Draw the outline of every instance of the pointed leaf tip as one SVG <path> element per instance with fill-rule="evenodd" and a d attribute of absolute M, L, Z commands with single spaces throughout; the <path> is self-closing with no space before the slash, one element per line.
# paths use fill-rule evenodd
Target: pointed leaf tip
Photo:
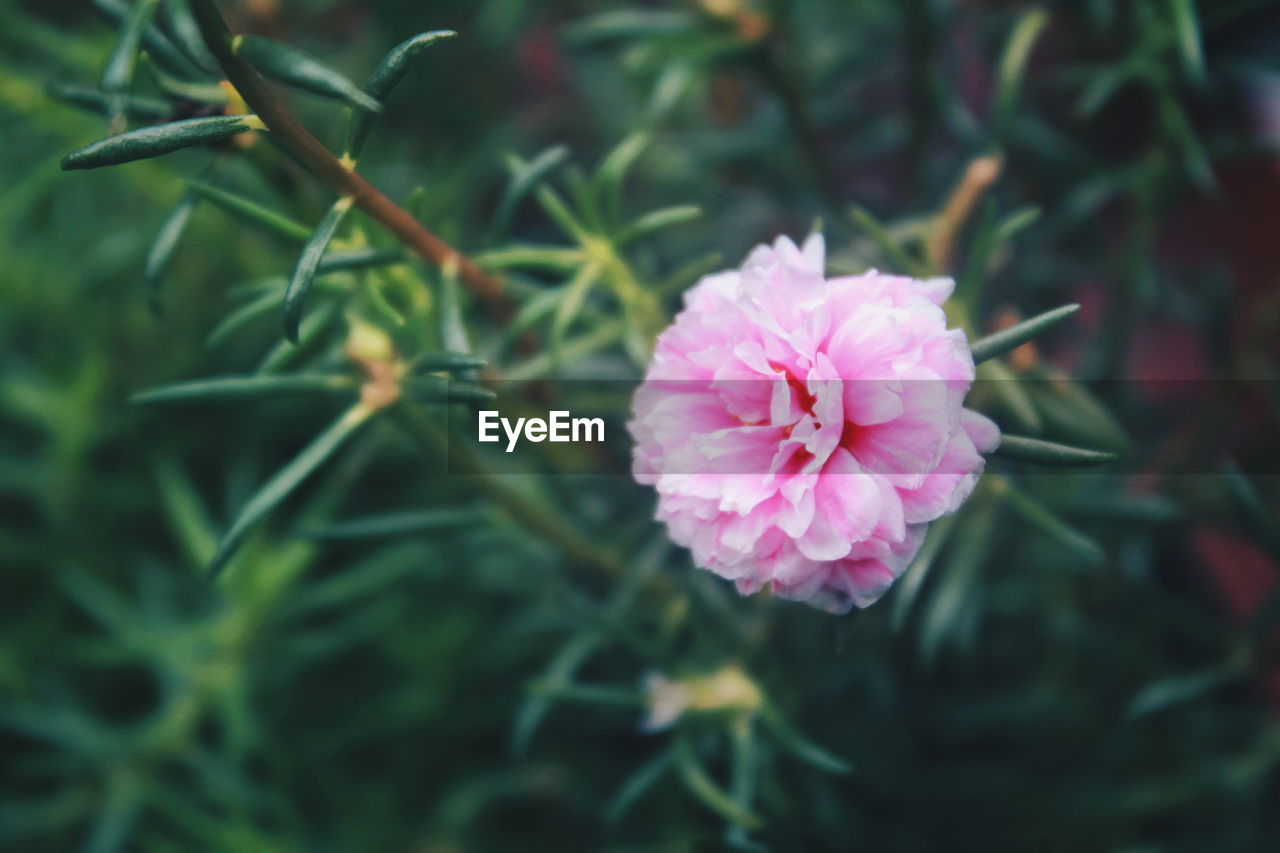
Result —
<path fill-rule="evenodd" d="M 105 138 L 68 154 L 61 161 L 62 170 L 89 169 L 120 164 L 161 155 L 187 147 L 220 141 L 252 129 L 261 129 L 261 122 L 253 115 L 234 115 L 196 118 L 136 129 Z"/>
<path fill-rule="evenodd" d="M 264 74 L 286 84 L 321 96 L 344 101 L 360 109 L 376 113 L 383 109 L 380 102 L 362 90 L 346 77 L 303 51 L 265 37 L 253 35 L 236 36 L 233 45 L 235 53 Z"/>
<path fill-rule="evenodd" d="M 285 336 L 296 345 L 299 338 L 299 330 L 304 302 L 316 278 L 324 253 L 346 214 L 352 208 L 353 198 L 345 197 L 338 200 L 330 209 L 306 243 L 300 255 L 285 294 L 283 323 Z"/>
<path fill-rule="evenodd" d="M 1013 350 L 1080 311 L 1082 306 L 1072 303 L 1049 311 L 979 339 L 972 344 L 971 350 L 975 364 L 981 363 Z"/>
<path fill-rule="evenodd" d="M 1014 435 L 1003 435 L 999 446 L 993 455 L 1021 462 L 1056 467 L 1084 467 L 1101 465 L 1116 462 L 1120 456 L 1115 453 L 1076 447 L 1049 441 Z"/>

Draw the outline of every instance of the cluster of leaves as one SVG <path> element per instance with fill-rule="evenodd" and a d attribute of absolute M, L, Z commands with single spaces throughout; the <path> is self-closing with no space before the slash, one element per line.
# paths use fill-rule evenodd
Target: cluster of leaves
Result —
<path fill-rule="evenodd" d="M 1260 547 L 1278 549 L 1264 499 L 1242 474 L 1206 508 L 1135 491 L 1121 475 L 1029 472 L 1021 463 L 1093 465 L 1127 449 L 1123 428 L 1099 397 L 1022 345 L 1064 320 L 1082 275 L 1114 279 L 1123 294 L 1088 356 L 1099 371 L 1121 364 L 1134 323 L 1167 288 L 1155 282 L 1155 234 L 1181 192 L 1212 182 L 1212 158 L 1193 129 L 1189 104 L 1212 82 L 1191 2 L 1092 3 L 1085 10 L 939 11 L 931 3 L 699 2 L 685 9 L 624 8 L 572 20 L 553 41 L 538 24 L 572 13 L 555 3 L 444 4 L 462 38 L 437 29 L 400 43 L 363 83 L 284 43 L 253 35 L 208 40 L 211 3 L 97 0 L 112 28 L 110 43 L 0 4 L 15 63 L 0 67 L 0 93 L 28 145 L 5 232 L 16 282 L 0 339 L 20 352 L 4 369 L 0 417 L 19 426 L 1 448 L 0 499 L 22 508 L 0 542 L 16 561 L 16 589 L 38 603 L 4 611 L 14 637 L 0 659 L 6 784 L 0 839 L 38 849 L 689 849 L 711 837 L 740 849 L 844 848 L 862 838 L 888 850 L 940 846 L 958 837 L 1018 849 L 1210 841 L 1249 850 L 1278 829 L 1266 815 L 1280 739 L 1250 696 L 1265 625 L 1243 634 L 1158 571 L 1189 512 L 1242 516 Z M 651 522 L 644 491 L 616 480 L 557 476 L 554 456 L 534 458 L 531 475 L 486 477 L 485 460 L 449 445 L 445 408 L 482 399 L 486 377 L 635 376 L 677 298 L 700 275 L 775 232 L 825 218 L 836 269 L 956 275 L 958 294 L 948 309 L 976 338 L 1002 303 L 1034 316 L 975 341 L 982 379 L 973 403 L 1019 435 L 962 512 L 934 526 L 917 561 L 883 604 L 839 623 L 695 574 Z M 450 249 L 431 258 L 394 239 L 385 208 L 295 168 L 297 135 L 255 114 L 226 80 L 228 60 L 330 102 L 289 104 L 312 124 L 332 123 L 332 107 L 346 110 L 347 134 L 330 157 L 353 175 L 376 116 L 390 149 L 364 169 L 386 184 L 403 183 L 408 161 L 431 178 L 397 206 L 472 252 L 474 272 Z M 510 74 L 574 74 L 575 100 L 532 100 L 554 118 L 548 140 L 505 114 L 460 68 L 526 57 Z M 1105 164 L 1078 125 L 1137 90 L 1159 107 L 1141 151 L 1129 162 Z M 63 159 L 65 168 L 145 160 L 74 191 L 46 156 L 95 136 L 32 82 L 51 67 L 51 94 L 105 120 L 107 135 Z M 980 29 L 990 106 L 974 107 L 944 69 L 960 49 L 943 37 L 956 21 Z M 1049 26 L 1077 26 L 1105 60 L 1031 73 L 1033 52 Z M 904 214 L 885 221 L 855 204 L 885 153 L 902 149 L 901 184 L 886 198 L 861 199 Z M 138 233 L 173 170 L 148 158 L 186 148 L 179 198 L 156 231 Z M 1075 113 L 1065 121 L 1027 105 L 1032 84 L 1070 95 Z M 1111 247 L 1094 229 L 1093 214 L 1121 198 L 1126 241 Z M 859 105 L 848 98 L 883 85 L 909 102 L 907 118 L 897 102 Z M 433 94 L 417 127 L 398 82 Z M 140 278 L 159 321 L 124 307 Z M 558 138 L 584 132 L 596 157 L 575 157 Z M 396 39 L 407 31 L 392 3 L 377 14 Z M 77 330 L 65 355 L 46 340 Z M 85 208 L 108 217 L 82 234 Z"/>

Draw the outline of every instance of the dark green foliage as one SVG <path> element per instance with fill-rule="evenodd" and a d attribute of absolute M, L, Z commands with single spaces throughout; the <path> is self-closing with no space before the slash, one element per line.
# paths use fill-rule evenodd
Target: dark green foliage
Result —
<path fill-rule="evenodd" d="M 0 123 L 5 141 L 0 214 L 0 622 L 0 847 L 19 851 L 708 850 L 1272 850 L 1279 842 L 1274 671 L 1280 592 L 1246 588 L 1250 612 L 1237 612 L 1229 580 L 1279 560 L 1274 429 L 1250 440 L 1247 421 L 1277 409 L 1274 387 L 1201 382 L 1171 404 L 1129 372 L 1153 323 L 1185 330 L 1156 360 L 1201 346 L 1213 369 L 1274 370 L 1264 302 L 1248 302 L 1227 246 L 1200 240 L 1201 191 L 1262 140 L 1235 111 L 1251 64 L 1273 61 L 1265 4 L 1165 0 L 949 4 L 898 0 L 583 4 L 566 0 L 220 4 L 238 28 L 273 34 L 269 53 L 298 67 L 297 43 L 319 57 L 342 105 L 370 96 L 387 108 L 346 116 L 361 174 L 504 282 L 512 316 L 488 314 L 453 270 L 427 266 L 359 211 L 313 238 L 335 198 L 263 136 L 207 146 L 184 129 L 242 131 L 181 2 L 101 2 L 110 24 L 34 4 L 0 4 Z M 950 310 L 983 361 L 971 402 L 1012 433 L 964 509 L 934 524 L 916 562 L 877 606 L 839 619 L 763 595 L 745 599 L 692 563 L 652 521 L 652 494 L 624 476 L 580 476 L 583 448 L 531 445 L 519 474 L 491 476 L 448 437 L 490 398 L 489 375 L 526 389 L 533 407 L 626 409 L 628 401 L 566 391 L 554 376 L 634 377 L 687 286 L 780 232 L 799 237 L 822 219 L 835 275 L 880 270 L 961 279 Z M 655 699 L 674 686 L 720 689 L 717 707 L 645 731 Z M 75 153 L 73 165 L 104 165 L 192 145 L 188 154 L 85 175 L 62 175 L 57 157 L 103 132 L 103 118 L 136 128 Z M 958 222 L 944 215 L 970 162 L 999 148 L 1000 174 Z M 324 143 L 341 142 L 341 109 L 275 88 Z M 303 252 L 306 299 L 295 345 L 281 334 L 279 313 Z M 625 467 L 630 447 L 616 435 L 600 460 Z M 1124 465 L 1055 469 L 1018 462 L 1110 462 Z M 388 376 L 402 395 L 373 413 Z M 144 308 L 164 278 L 164 318 Z"/>

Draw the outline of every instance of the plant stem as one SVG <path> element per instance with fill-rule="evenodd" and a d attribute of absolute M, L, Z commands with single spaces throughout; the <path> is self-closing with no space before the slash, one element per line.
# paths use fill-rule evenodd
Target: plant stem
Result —
<path fill-rule="evenodd" d="M 342 196 L 352 198 L 358 208 L 383 225 L 407 246 L 433 264 L 442 265 L 452 259 L 456 260 L 460 277 L 499 319 L 509 319 L 511 312 L 502 283 L 426 228 L 411 215 L 337 158 L 290 113 L 254 68 L 234 53 L 231 43 L 232 35 L 213 0 L 199 0 L 191 5 L 203 38 L 232 85 L 272 133 L 315 174 Z"/>

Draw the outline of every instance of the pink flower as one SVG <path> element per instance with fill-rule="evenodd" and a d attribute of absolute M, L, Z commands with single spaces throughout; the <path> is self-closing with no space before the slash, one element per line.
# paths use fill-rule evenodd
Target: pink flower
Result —
<path fill-rule="evenodd" d="M 657 340 L 654 357 L 633 402 L 634 476 L 659 491 L 658 516 L 676 542 L 691 549 L 696 564 L 732 580 L 744 595 L 768 585 L 776 594 L 837 612 L 870 605 L 899 577 L 918 551 L 929 522 L 956 510 L 971 492 L 1000 436 L 995 423 L 963 406 L 975 366 L 963 331 L 948 330 L 941 306 L 954 285 L 947 279 L 918 280 L 875 273 L 825 279 L 823 240 L 815 234 L 799 249 L 788 237 L 755 249 L 740 269 L 707 276 L 686 293 L 684 310 Z"/>

